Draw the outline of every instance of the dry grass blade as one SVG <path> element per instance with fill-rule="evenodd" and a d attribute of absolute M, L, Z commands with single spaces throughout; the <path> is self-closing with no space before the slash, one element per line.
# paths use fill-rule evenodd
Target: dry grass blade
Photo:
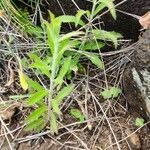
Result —
<path fill-rule="evenodd" d="M 7 83 L 6 82 L 5 87 L 7 87 L 11 86 L 15 79 L 14 77 L 15 75 L 13 69 L 12 70 L 11 65 L 12 57 L 8 62 L 9 75 L 9 79 Z"/>

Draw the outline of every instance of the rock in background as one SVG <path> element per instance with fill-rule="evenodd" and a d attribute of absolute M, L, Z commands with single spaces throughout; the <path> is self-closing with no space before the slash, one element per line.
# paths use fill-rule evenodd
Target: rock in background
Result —
<path fill-rule="evenodd" d="M 127 99 L 132 113 L 132 111 L 137 113 L 147 120 L 149 120 L 150 118 L 150 30 L 148 30 L 143 33 L 143 34 L 139 39 L 139 41 L 137 45 L 135 46 L 134 51 L 134 56 L 133 64 L 125 71 L 124 78 L 124 92 Z"/>

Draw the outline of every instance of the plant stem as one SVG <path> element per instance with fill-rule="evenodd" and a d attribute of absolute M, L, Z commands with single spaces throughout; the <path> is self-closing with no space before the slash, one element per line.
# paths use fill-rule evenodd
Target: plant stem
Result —
<path fill-rule="evenodd" d="M 54 85 L 54 81 L 56 73 L 57 63 L 56 65 L 56 60 L 58 52 L 58 42 L 55 42 L 54 47 L 54 52 L 53 56 L 52 67 L 50 81 L 50 88 L 48 102 L 48 120 L 50 120 L 51 105 L 51 103 L 53 96 Z M 56 41 L 58 41 L 57 39 Z"/>
<path fill-rule="evenodd" d="M 93 0 L 93 4 L 91 14 L 89 19 L 91 19 L 89 21 L 91 22 L 93 20 L 95 8 L 96 8 L 97 0 Z"/>

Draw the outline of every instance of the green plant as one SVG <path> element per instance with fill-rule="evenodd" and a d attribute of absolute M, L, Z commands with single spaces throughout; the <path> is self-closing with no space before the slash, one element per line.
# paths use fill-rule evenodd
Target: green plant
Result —
<path fill-rule="evenodd" d="M 116 87 L 112 87 L 109 89 L 105 89 L 105 90 L 101 92 L 102 97 L 105 99 L 115 98 L 119 96 L 118 95 L 121 93 L 121 89 Z"/>
<path fill-rule="evenodd" d="M 81 112 L 79 109 L 71 108 L 70 113 L 70 115 L 77 119 L 81 122 L 83 122 L 85 118 L 85 117 Z"/>
<path fill-rule="evenodd" d="M 80 61 L 81 55 L 87 58 L 95 65 L 100 69 L 104 69 L 102 57 L 89 51 L 91 50 L 98 50 L 105 45 L 105 40 L 112 41 L 117 48 L 117 39 L 122 37 L 120 34 L 113 31 L 105 31 L 89 25 L 97 17 L 97 13 L 101 10 L 106 7 L 111 8 L 111 12 L 112 16 L 116 19 L 115 9 L 112 1 L 105 1 L 93 0 L 93 7 L 91 12 L 89 11 L 79 10 L 75 16 L 64 15 L 62 16 L 56 17 L 53 13 L 49 12 L 51 22 L 43 21 L 42 26 L 47 36 L 47 42 L 49 49 L 45 51 L 44 57 L 41 57 L 40 52 L 36 52 L 32 51 L 28 54 L 30 65 L 29 63 L 29 68 L 33 69 L 37 74 L 42 76 L 49 81 L 49 85 L 42 85 L 38 82 L 31 79 L 23 74 L 23 79 L 20 74 L 20 81 L 23 80 L 23 83 L 27 83 L 26 87 L 28 87 L 29 95 L 27 102 L 28 106 L 34 107 L 35 110 L 27 117 L 26 121 L 27 125 L 25 129 L 38 131 L 43 129 L 46 124 L 50 124 L 51 133 L 58 133 L 58 127 L 57 120 L 61 113 L 60 105 L 62 104 L 64 99 L 72 93 L 75 87 L 75 84 L 66 84 L 64 81 L 67 75 L 74 71 L 74 68 L 78 68 Z M 76 31 L 74 31 L 64 34 L 61 33 L 61 27 L 63 23 L 73 23 L 77 29 L 79 25 L 81 27 Z M 83 121 L 83 117 L 77 109 L 71 110 L 71 115 Z M 115 97 L 119 92 L 112 88 L 111 96 Z M 83 21 L 83 15 L 88 22 Z M 20 71 L 23 73 L 23 70 Z"/>
<path fill-rule="evenodd" d="M 135 121 L 135 125 L 138 127 L 140 127 L 144 125 L 144 119 L 143 118 L 139 118 L 137 117 Z"/>

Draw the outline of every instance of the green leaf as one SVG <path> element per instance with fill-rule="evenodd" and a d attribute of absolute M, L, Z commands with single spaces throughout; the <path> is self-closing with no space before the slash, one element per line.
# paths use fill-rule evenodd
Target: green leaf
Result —
<path fill-rule="evenodd" d="M 70 40 L 69 44 L 71 48 L 77 47 L 77 46 L 81 44 L 81 40 L 80 42 L 79 39 L 72 39 L 74 40 Z"/>
<path fill-rule="evenodd" d="M 74 89 L 75 85 L 74 84 L 70 84 L 72 85 L 69 85 L 65 87 L 62 89 L 61 88 L 61 92 L 60 90 L 54 100 L 55 101 L 59 102 L 57 103 L 61 103 L 61 102 L 63 99 L 64 98 L 70 94 Z"/>
<path fill-rule="evenodd" d="M 43 74 L 48 75 L 46 76 L 50 77 L 50 67 L 44 62 L 46 61 L 41 60 L 40 57 L 35 54 L 31 53 L 30 52 L 29 56 L 32 61 L 33 61 L 35 62 L 31 63 L 30 67 L 33 68 L 39 69 L 42 73 Z"/>
<path fill-rule="evenodd" d="M 27 94 L 25 95 L 13 95 L 9 96 L 10 99 L 17 100 L 15 101 L 21 100 L 25 98 L 27 98 L 31 95 Z"/>
<path fill-rule="evenodd" d="M 37 39 L 38 38 L 41 38 L 42 36 L 43 31 L 42 30 L 40 27 L 34 26 L 26 26 L 25 31 L 32 35 L 35 35 Z"/>
<path fill-rule="evenodd" d="M 32 131 L 33 130 L 37 132 L 41 131 L 45 126 L 46 124 L 46 120 L 43 118 L 38 118 L 38 119 L 32 122 L 31 122 L 28 124 L 27 125 L 25 128 L 25 131 Z"/>
<path fill-rule="evenodd" d="M 58 134 L 58 128 L 56 116 L 51 110 L 50 121 L 50 128 L 51 134 L 55 134 L 54 133 Z"/>
<path fill-rule="evenodd" d="M 89 58 L 93 64 L 95 64 L 98 68 L 103 69 L 104 67 L 103 63 L 97 55 L 93 55 L 93 53 Z"/>
<path fill-rule="evenodd" d="M 59 107 L 59 106 L 64 98 L 70 94 L 74 89 L 74 85 L 72 84 L 70 85 L 69 85 L 60 90 L 56 96 L 52 101 L 52 107 L 54 112 L 58 114 L 60 114 L 61 113 Z"/>
<path fill-rule="evenodd" d="M 77 17 L 68 15 L 64 15 L 59 17 L 61 21 L 61 22 L 66 23 L 75 23 L 76 25 L 76 18 Z M 81 19 L 78 24 L 82 26 L 86 25 L 85 24 Z"/>
<path fill-rule="evenodd" d="M 50 23 L 49 23 L 46 21 L 45 21 L 42 23 L 46 26 L 47 30 L 47 35 L 48 39 L 47 42 L 49 46 L 52 56 L 54 52 L 54 42 L 53 35 L 55 38 L 55 36 L 52 30 Z"/>
<path fill-rule="evenodd" d="M 52 22 L 53 22 L 55 18 L 55 16 L 49 9 L 48 11 L 51 23 Z"/>
<path fill-rule="evenodd" d="M 28 105 L 31 106 L 36 103 L 43 99 L 47 94 L 48 96 L 48 91 L 44 89 L 45 90 L 41 90 L 37 92 L 36 93 L 31 95 L 32 96 L 28 98 Z"/>
<path fill-rule="evenodd" d="M 35 53 L 31 53 L 31 51 L 28 55 L 32 61 L 41 61 L 40 57 L 36 54 Z"/>
<path fill-rule="evenodd" d="M 35 90 L 37 91 L 44 90 L 43 86 L 40 85 L 37 81 L 33 81 L 31 78 L 27 77 L 27 82 L 29 86 L 30 87 Z"/>
<path fill-rule="evenodd" d="M 81 9 L 79 11 L 78 9 L 76 16 L 75 15 L 76 19 L 75 26 L 77 27 L 79 23 L 79 21 L 80 21 L 82 16 L 85 14 L 87 14 L 88 17 L 90 15 L 90 11 L 86 11 Z"/>
<path fill-rule="evenodd" d="M 77 36 L 82 35 L 85 33 L 81 31 L 73 31 L 71 32 L 66 34 L 59 39 L 59 43 L 60 42 L 64 40 L 69 39 L 69 38 Z"/>
<path fill-rule="evenodd" d="M 42 73 L 43 74 L 47 76 L 48 77 L 50 77 L 50 70 L 49 72 L 50 68 L 48 65 L 41 61 L 38 62 L 35 62 L 30 65 L 31 68 L 35 68 L 40 70 Z"/>
<path fill-rule="evenodd" d="M 102 93 L 101 91 L 101 95 L 102 95 L 104 99 L 114 98 L 119 97 L 117 96 L 121 93 L 121 89 L 120 89 L 116 87 L 112 87 L 109 89 L 105 89 Z"/>
<path fill-rule="evenodd" d="M 64 59 L 64 62 L 62 66 L 56 79 L 55 78 L 55 83 L 56 85 L 60 84 L 60 86 L 63 82 L 63 79 L 66 74 L 70 69 L 71 59 L 71 57 L 68 57 Z"/>
<path fill-rule="evenodd" d="M 105 40 L 111 40 L 113 43 L 116 49 L 118 44 L 117 40 L 120 38 L 122 38 L 122 35 L 119 33 L 112 31 L 108 31 L 96 29 L 94 30 L 92 30 L 93 36 L 95 36 L 94 40 L 96 37 L 96 39 Z"/>
<path fill-rule="evenodd" d="M 44 114 L 47 110 L 47 106 L 45 105 L 43 105 L 41 106 L 35 110 L 26 118 L 26 122 L 28 123 L 32 122 L 36 120 Z"/>
<path fill-rule="evenodd" d="M 104 68 L 104 64 L 103 63 L 97 55 L 90 53 L 91 54 L 86 53 L 82 53 L 89 58 L 93 64 L 97 66 L 98 68 L 103 69 Z"/>
<path fill-rule="evenodd" d="M 102 95 L 104 99 L 108 99 L 112 97 L 111 92 L 110 94 L 110 90 L 106 89 L 102 92 L 101 91 L 101 95 Z"/>
<path fill-rule="evenodd" d="M 70 111 L 71 116 L 76 117 L 74 118 L 79 119 L 80 122 L 83 122 L 85 118 L 84 116 L 79 109 L 73 109 L 73 107 Z"/>
<path fill-rule="evenodd" d="M 62 64 L 62 60 L 64 52 L 70 48 L 69 39 L 65 39 L 67 40 L 63 40 L 62 42 L 59 42 L 58 53 L 56 59 L 56 63 L 58 66 Z"/>
<path fill-rule="evenodd" d="M 89 50 L 96 50 L 101 48 L 105 46 L 106 45 L 102 42 L 97 41 L 97 43 L 94 39 L 93 41 L 87 42 L 86 42 L 82 48 L 82 50 L 86 50 L 84 51 Z"/>
<path fill-rule="evenodd" d="M 100 3 L 99 1 L 98 5 L 94 11 L 94 16 L 98 14 L 101 10 L 102 10 L 107 6 L 103 3 Z"/>
<path fill-rule="evenodd" d="M 116 87 L 112 87 L 110 90 L 111 93 L 113 98 L 119 97 L 117 96 L 121 93 L 121 89 Z"/>
<path fill-rule="evenodd" d="M 46 21 L 43 22 L 47 29 L 48 43 L 48 44 L 50 48 L 51 53 L 53 56 L 54 52 L 54 48 L 58 43 L 59 36 L 60 32 L 61 25 L 61 21 L 59 17 L 58 17 L 54 19 L 53 20 L 51 23 L 49 23 Z"/>
<path fill-rule="evenodd" d="M 104 4 L 106 8 L 107 6 L 108 8 L 109 9 L 112 16 L 116 21 L 116 15 L 115 6 L 113 2 L 115 0 L 100 0 L 99 2 L 103 4 L 101 7 L 103 7 Z M 101 9 L 103 8 L 98 8 Z M 97 11 L 98 11 L 98 10 L 97 9 Z"/>
<path fill-rule="evenodd" d="M 71 39 L 67 39 L 65 40 L 64 40 L 60 42 L 59 43 L 59 52 L 63 50 L 64 48 L 66 50 L 68 47 L 70 40 Z"/>
<path fill-rule="evenodd" d="M 56 64 L 59 65 L 61 64 L 61 60 L 63 56 L 64 52 L 66 54 L 65 52 L 67 52 L 67 50 L 68 50 L 75 47 L 75 46 L 79 44 L 79 41 L 75 40 L 71 40 L 67 39 L 62 41 L 59 43 L 59 51 L 57 57 Z M 69 54 L 64 56 L 72 56 L 69 50 L 68 53 Z"/>
<path fill-rule="evenodd" d="M 142 127 L 144 124 L 144 119 L 142 118 L 136 118 L 135 123 L 136 126 L 138 127 Z"/>
<path fill-rule="evenodd" d="M 54 33 L 56 40 L 58 38 L 60 34 L 61 24 L 62 23 L 59 17 L 58 17 L 53 21 L 51 22 L 51 26 L 52 30 Z"/>

